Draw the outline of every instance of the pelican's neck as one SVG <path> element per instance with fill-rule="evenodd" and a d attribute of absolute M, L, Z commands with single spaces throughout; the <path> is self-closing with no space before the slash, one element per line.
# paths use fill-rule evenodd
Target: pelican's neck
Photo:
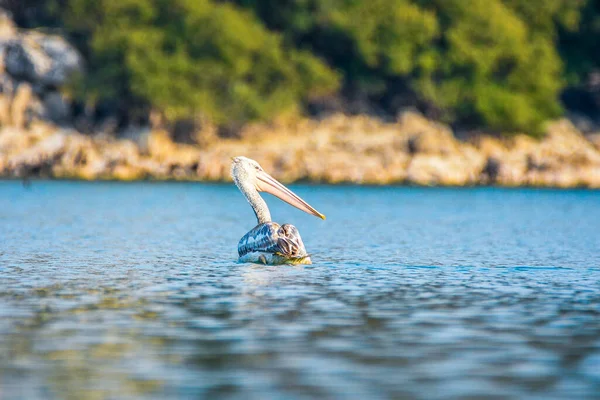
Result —
<path fill-rule="evenodd" d="M 264 199 L 260 195 L 257 189 L 253 185 L 245 183 L 241 183 L 236 181 L 236 184 L 240 190 L 244 195 L 251 206 L 257 218 L 258 224 L 266 223 L 267 222 L 271 222 L 271 217 L 270 212 L 266 203 Z"/>

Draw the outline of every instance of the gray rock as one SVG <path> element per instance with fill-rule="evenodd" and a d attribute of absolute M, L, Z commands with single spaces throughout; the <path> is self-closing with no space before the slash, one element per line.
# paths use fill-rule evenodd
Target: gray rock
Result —
<path fill-rule="evenodd" d="M 17 30 L 15 25 L 11 18 L 11 15 L 6 11 L 0 8 L 0 73 L 4 73 L 5 69 L 5 53 L 8 46 L 17 36 Z"/>
<path fill-rule="evenodd" d="M 18 84 L 10 75 L 3 73 L 1 74 L 0 75 L 0 93 L 10 97 L 15 93 L 16 88 Z"/>
<path fill-rule="evenodd" d="M 60 157 L 64 153 L 67 143 L 67 136 L 61 133 L 56 133 L 36 143 L 35 145 L 8 159 L 8 168 L 13 171 L 16 176 L 26 176 L 32 174 L 36 175 L 42 173 L 45 175 L 50 173 L 51 167 Z"/>
<path fill-rule="evenodd" d="M 63 123 L 68 121 L 71 115 L 71 112 L 69 103 L 61 93 L 57 91 L 51 91 L 44 95 L 43 101 L 45 117 L 46 118 L 57 123 Z"/>
<path fill-rule="evenodd" d="M 12 19 L 12 15 L 7 11 L 1 8 L 0 9 L 0 40 L 16 36 L 17 29 L 15 24 Z"/>
<path fill-rule="evenodd" d="M 600 132 L 595 132 L 587 135 L 586 136 L 587 139 L 594 145 L 597 150 L 600 150 Z"/>
<path fill-rule="evenodd" d="M 39 97 L 33 94 L 26 110 L 25 116 L 26 126 L 28 126 L 34 121 L 48 121 L 48 111 L 45 103 L 41 101 Z"/>
<path fill-rule="evenodd" d="M 82 59 L 77 50 L 61 37 L 53 35 L 45 35 L 38 32 L 29 32 L 21 35 L 18 39 L 10 41 L 6 46 L 4 57 L 7 72 L 17 78 L 24 79 L 36 84 L 55 87 L 64 85 L 71 76 L 83 69 Z"/>

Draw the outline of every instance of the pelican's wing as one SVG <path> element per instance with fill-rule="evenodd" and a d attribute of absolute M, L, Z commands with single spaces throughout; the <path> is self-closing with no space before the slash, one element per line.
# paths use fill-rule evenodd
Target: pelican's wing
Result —
<path fill-rule="evenodd" d="M 238 253 L 240 257 L 253 252 L 261 252 L 277 254 L 290 258 L 305 257 L 307 254 L 302 240 L 296 227 L 289 224 L 280 225 L 274 222 L 269 222 L 258 225 L 242 237 L 238 245 Z"/>
<path fill-rule="evenodd" d="M 277 232 L 280 227 L 277 223 L 269 222 L 258 225 L 243 236 L 240 240 L 238 246 L 238 253 L 240 257 L 253 252 L 264 252 L 273 253 L 277 251 L 277 241 L 278 237 Z"/>
<path fill-rule="evenodd" d="M 297 228 L 290 224 L 283 224 L 278 231 L 278 240 L 277 242 L 278 252 L 285 256 L 294 258 L 299 257 L 304 257 L 308 255 L 306 252 L 304 245 Z"/>

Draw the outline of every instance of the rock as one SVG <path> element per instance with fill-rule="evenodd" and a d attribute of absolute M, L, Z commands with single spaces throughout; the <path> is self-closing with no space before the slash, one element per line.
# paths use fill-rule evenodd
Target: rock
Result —
<path fill-rule="evenodd" d="M 113 140 L 108 140 L 107 142 L 101 143 L 96 142 L 97 146 L 99 144 L 104 158 L 114 164 L 120 164 L 133 163 L 137 162 L 140 156 L 139 149 L 132 140 L 121 140 L 117 141 Z"/>
<path fill-rule="evenodd" d="M 149 147 L 150 138 L 155 131 L 161 131 L 159 130 L 154 130 L 147 127 L 143 128 L 130 126 L 122 130 L 119 135 L 122 139 L 127 140 L 134 142 L 139 149 L 141 153 L 147 154 L 150 152 Z"/>
<path fill-rule="evenodd" d="M 477 164 L 473 164 L 466 158 L 460 155 L 448 155 L 446 156 L 430 154 L 417 154 L 412 160 L 409 165 L 407 173 L 407 179 L 409 182 L 421 185 L 445 185 L 460 186 L 473 184 L 478 182 L 482 166 Z"/>
<path fill-rule="evenodd" d="M 0 126 L 7 126 L 11 124 L 11 106 L 12 100 L 10 96 L 0 93 Z"/>
<path fill-rule="evenodd" d="M 427 120 L 426 118 L 419 114 L 411 111 L 403 113 L 400 117 L 399 121 L 400 129 L 409 133 L 407 144 L 407 150 L 412 154 L 418 153 L 437 154 L 446 155 L 460 152 L 460 146 L 452 132 L 447 126 Z"/>
<path fill-rule="evenodd" d="M 62 156 L 54 166 L 53 171 L 56 176 L 83 179 L 88 180 L 95 179 L 109 175 L 109 162 L 105 159 L 93 138 L 79 134 L 70 133 L 68 137 Z"/>
<path fill-rule="evenodd" d="M 485 138 L 478 141 L 476 145 L 480 151 L 488 156 L 488 160 L 482 175 L 482 181 L 492 183 L 509 186 L 525 185 L 540 186 L 572 187 L 582 185 L 588 186 L 595 185 L 594 173 L 583 173 L 583 171 L 594 171 L 594 166 L 600 166 L 600 155 L 591 143 L 568 120 L 564 119 L 554 122 L 549 126 L 547 135 L 542 140 L 536 140 L 523 135 L 519 135 L 507 141 L 507 145 Z"/>
<path fill-rule="evenodd" d="M 1 73 L 3 74 L 0 74 L 0 92 L 5 95 L 12 97 L 14 94 L 15 90 L 19 83 L 15 80 L 9 75 L 5 73 Z"/>
<path fill-rule="evenodd" d="M 65 84 L 71 76 L 83 70 L 82 58 L 75 48 L 62 38 L 55 35 L 47 35 L 36 32 L 28 32 L 22 34 L 7 44 L 5 51 L 5 63 L 7 71 L 16 78 L 23 79 L 44 86 L 57 87 Z"/>
<path fill-rule="evenodd" d="M 593 131 L 598 129 L 598 123 L 592 119 L 585 115 L 578 113 L 568 112 L 568 119 L 578 131 L 582 132 L 586 134 Z"/>
<path fill-rule="evenodd" d="M 528 168 L 526 159 L 517 153 L 507 153 L 501 158 L 495 158 L 491 157 L 487 160 L 487 164 L 482 171 L 485 175 L 486 172 L 490 181 L 486 182 L 486 176 L 482 176 L 482 181 L 485 183 L 491 183 L 506 186 L 517 186 L 527 184 L 529 183 L 525 179 Z M 494 176 L 489 176 L 490 160 L 493 165 L 494 170 Z"/>
<path fill-rule="evenodd" d="M 30 174 L 39 174 L 48 175 L 53 165 L 64 151 L 66 145 L 67 139 L 64 134 L 58 132 L 53 135 L 38 142 L 31 147 L 16 155 L 8 158 L 9 167 L 14 171 L 16 176 L 26 176 Z"/>
<path fill-rule="evenodd" d="M 201 156 L 200 150 L 197 146 L 182 144 L 178 144 L 174 142 L 166 131 L 160 130 L 155 130 L 150 133 L 147 143 L 149 155 L 165 164 L 170 166 L 172 170 L 180 168 L 189 171 L 184 174 L 187 174 L 196 170 Z M 177 172 L 181 175 L 183 173 Z"/>
<path fill-rule="evenodd" d="M 20 129 L 24 128 L 27 121 L 26 114 L 27 110 L 30 106 L 31 101 L 33 92 L 31 87 L 28 83 L 22 82 L 17 88 L 16 92 L 12 101 L 10 109 L 11 122 L 16 128 Z"/>
<path fill-rule="evenodd" d="M 501 158 L 508 150 L 505 143 L 501 140 L 495 137 L 485 136 L 479 136 L 471 140 L 472 145 L 485 157 Z"/>
<path fill-rule="evenodd" d="M 71 115 L 71 111 L 70 106 L 66 99 L 60 92 L 56 91 L 50 91 L 44 95 L 43 99 L 44 111 L 44 118 L 57 123 L 67 123 Z"/>
<path fill-rule="evenodd" d="M 230 158 L 220 154 L 205 153 L 199 158 L 196 170 L 196 174 L 199 179 L 210 181 L 219 181 L 228 179 L 229 175 L 229 167 L 227 168 L 227 172 L 225 175 L 224 167 L 230 163 Z M 229 159 L 229 162 L 224 161 Z"/>
<path fill-rule="evenodd" d="M 4 9 L 0 8 L 0 40 L 7 38 L 13 37 L 16 33 L 17 29 L 15 24 L 10 13 Z"/>
<path fill-rule="evenodd" d="M 132 162 L 128 162 L 132 167 L 137 168 L 144 173 L 144 177 L 151 176 L 157 179 L 167 179 L 168 177 L 169 169 L 164 165 L 151 159 L 145 158 Z"/>
<path fill-rule="evenodd" d="M 332 183 L 385 184 L 406 182 L 422 185 L 459 185 L 492 184 L 507 186 L 527 185 L 565 187 L 600 187 L 600 151 L 571 124 L 560 120 L 551 125 L 547 136 L 540 141 L 519 134 L 509 140 L 482 136 L 463 143 L 451 137 L 449 129 L 426 121 L 417 115 L 395 124 L 381 122 L 364 117 L 343 117 L 338 115 L 330 121 L 299 121 L 297 126 L 287 125 L 277 128 L 272 125 L 254 126 L 253 138 L 220 140 L 203 147 L 175 143 L 166 131 L 138 129 L 126 138 L 117 139 L 107 134 L 86 135 L 56 127 L 43 121 L 32 121 L 23 129 L 5 126 L 0 131 L 0 173 L 8 176 L 43 175 L 84 179 L 160 179 L 229 181 L 230 157 L 243 154 L 256 159 L 274 176 L 284 182 L 303 180 Z M 411 154 L 408 144 L 409 138 L 415 138 L 416 126 L 420 131 Z"/>
<path fill-rule="evenodd" d="M 112 171 L 111 178 L 123 181 L 130 181 L 143 179 L 148 175 L 144 169 L 137 166 L 129 165 L 125 165 L 121 164 L 114 167 Z"/>
<path fill-rule="evenodd" d="M 7 156 L 14 156 L 21 153 L 34 144 L 35 142 L 31 135 L 25 134 L 22 130 L 12 127 L 4 127 L 0 132 L 0 154 L 4 154 Z"/>
<path fill-rule="evenodd" d="M 17 29 L 9 13 L 3 9 L 0 8 L 0 73 L 5 73 L 5 54 L 6 48 L 11 41 L 11 40 L 15 38 L 17 34 Z"/>
<path fill-rule="evenodd" d="M 0 77 L 0 125 L 6 126 L 7 125 L 11 125 L 12 121 L 11 112 L 11 108 L 14 94 L 17 84 L 14 79 L 7 74 L 1 72 Z"/>
<path fill-rule="evenodd" d="M 177 146 L 171 139 L 167 131 L 161 130 L 152 130 L 147 137 L 147 150 L 150 156 L 159 161 L 164 161 L 170 158 L 176 151 Z"/>
<path fill-rule="evenodd" d="M 598 150 L 600 150 L 600 132 L 596 132 L 586 135 L 586 137 L 592 144 Z"/>
<path fill-rule="evenodd" d="M 552 163 L 556 168 L 566 164 L 575 165 L 583 165 L 593 163 L 600 163 L 600 156 L 592 144 L 585 137 L 571 122 L 566 119 L 562 119 L 551 124 L 548 129 L 548 133 L 540 145 L 533 151 L 533 156 L 539 159 L 544 159 L 548 163 Z"/>

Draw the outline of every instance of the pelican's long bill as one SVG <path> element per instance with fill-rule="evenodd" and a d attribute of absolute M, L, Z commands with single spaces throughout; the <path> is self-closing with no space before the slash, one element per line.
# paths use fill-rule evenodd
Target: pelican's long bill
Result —
<path fill-rule="evenodd" d="M 256 177 L 257 177 L 256 186 L 257 190 L 269 193 L 275 196 L 293 206 L 307 213 L 325 220 L 327 218 L 322 214 L 274 178 L 262 170 L 257 172 Z"/>

